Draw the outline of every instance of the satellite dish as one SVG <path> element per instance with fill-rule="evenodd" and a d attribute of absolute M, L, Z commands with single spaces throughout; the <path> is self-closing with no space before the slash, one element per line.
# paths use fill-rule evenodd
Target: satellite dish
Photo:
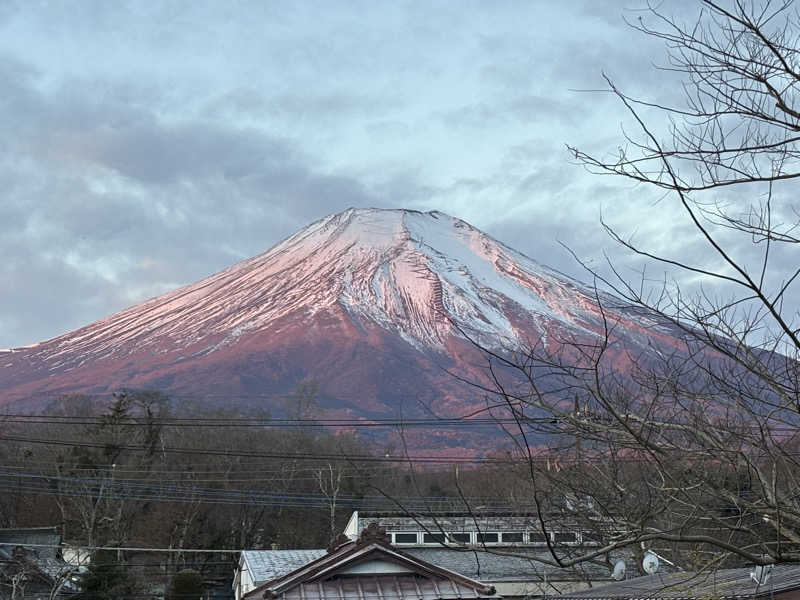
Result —
<path fill-rule="evenodd" d="M 751 579 L 753 579 L 758 586 L 763 585 L 769 580 L 773 567 L 773 565 L 756 565 L 753 570 L 750 574 Z"/>
<path fill-rule="evenodd" d="M 651 575 L 656 573 L 659 567 L 660 563 L 658 556 L 654 552 L 648 551 L 645 555 L 643 559 L 642 564 L 643 569 L 647 574 Z"/>
<path fill-rule="evenodd" d="M 626 564 L 624 560 L 621 559 L 616 561 L 613 569 L 612 576 L 613 579 L 619 581 L 625 579 L 626 569 Z"/>

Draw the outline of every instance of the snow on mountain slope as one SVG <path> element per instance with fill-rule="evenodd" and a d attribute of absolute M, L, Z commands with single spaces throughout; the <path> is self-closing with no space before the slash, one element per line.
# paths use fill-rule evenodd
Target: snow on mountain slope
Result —
<path fill-rule="evenodd" d="M 199 387 L 213 385 L 202 379 L 211 377 L 220 390 L 231 390 L 234 380 L 249 390 L 311 375 L 318 377 L 321 363 L 338 365 L 324 376 L 344 387 L 356 384 L 341 378 L 344 372 L 354 381 L 379 376 L 363 369 L 383 370 L 402 354 L 404 363 L 430 372 L 429 387 L 441 379 L 422 357 L 436 354 L 457 362 L 465 346 L 463 334 L 493 348 L 513 349 L 559 330 L 578 337 L 597 336 L 602 323 L 593 290 L 509 248 L 461 220 L 438 212 L 423 213 L 409 210 L 351 209 L 314 222 L 264 253 L 195 283 L 139 304 L 73 332 L 24 348 L 0 352 L 0 392 L 12 390 L 18 396 L 41 389 L 76 390 L 108 390 L 118 385 Z M 609 312 L 627 346 L 645 347 L 659 331 L 646 317 L 621 309 Z M 367 385 L 375 399 L 403 388 L 412 394 L 414 382 L 405 380 L 387 392 L 380 382 Z"/>
<path fill-rule="evenodd" d="M 417 345 L 441 347 L 443 338 L 454 333 L 454 324 L 490 345 L 515 345 L 521 340 L 507 313 L 510 309 L 527 313 L 535 326 L 551 318 L 582 329 L 592 292 L 582 285 L 510 249 L 462 221 L 439 212 L 423 213 L 401 210 L 351 209 L 315 222 L 263 254 L 240 263 L 199 282 L 142 303 L 40 346 L 39 351 L 50 359 L 77 351 L 85 354 L 84 358 L 99 357 L 122 350 L 127 342 L 136 342 L 138 348 L 169 343 L 170 347 L 193 345 L 202 340 L 213 340 L 206 350 L 232 342 L 245 333 L 267 330 L 282 317 L 302 310 L 307 320 L 338 303 L 356 318 L 370 319 Z"/>

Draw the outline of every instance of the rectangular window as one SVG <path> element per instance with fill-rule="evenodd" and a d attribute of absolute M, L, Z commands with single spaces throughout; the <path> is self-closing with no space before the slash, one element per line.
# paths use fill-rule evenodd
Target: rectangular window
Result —
<path fill-rule="evenodd" d="M 555 532 L 554 538 L 556 543 L 573 543 L 577 542 L 577 535 L 572 532 Z"/>
<path fill-rule="evenodd" d="M 481 533 L 477 534 L 478 544 L 494 544 L 498 543 L 499 539 L 499 533 Z"/>
<path fill-rule="evenodd" d="M 418 539 L 416 533 L 394 533 L 394 543 L 399 544 L 416 544 Z"/>
<path fill-rule="evenodd" d="M 534 544 L 546 544 L 547 540 L 545 535 L 540 531 L 532 531 L 528 533 L 529 543 Z"/>
<path fill-rule="evenodd" d="M 470 533 L 448 533 L 448 536 L 451 541 L 464 544 L 469 544 L 471 541 L 471 537 Z"/>
<path fill-rule="evenodd" d="M 502 535 L 502 543 L 523 543 L 523 532 L 502 532 L 501 537 Z"/>
<path fill-rule="evenodd" d="M 444 543 L 444 535 L 440 533 L 424 533 L 424 543 L 427 544 L 440 543 Z"/>

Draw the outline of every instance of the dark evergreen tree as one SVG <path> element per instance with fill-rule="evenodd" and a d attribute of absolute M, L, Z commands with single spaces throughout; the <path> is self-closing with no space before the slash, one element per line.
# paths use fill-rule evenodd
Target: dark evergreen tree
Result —
<path fill-rule="evenodd" d="M 201 600 L 203 593 L 203 579 L 200 573 L 192 569 L 184 569 L 175 574 L 172 579 L 166 595 L 166 600 Z"/>
<path fill-rule="evenodd" d="M 75 596 L 75 600 L 122 600 L 128 598 L 136 598 L 141 592 L 136 580 L 131 576 L 129 570 L 118 558 L 117 552 L 112 550 L 97 550 L 93 556 L 92 560 L 87 569 L 80 577 L 79 581 L 80 593 Z"/>

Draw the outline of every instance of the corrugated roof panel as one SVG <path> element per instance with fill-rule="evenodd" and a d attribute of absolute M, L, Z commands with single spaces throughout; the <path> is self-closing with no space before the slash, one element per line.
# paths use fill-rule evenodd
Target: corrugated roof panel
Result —
<path fill-rule="evenodd" d="M 415 575 L 381 575 L 369 577 L 368 576 L 334 577 L 324 581 L 303 583 L 279 595 L 280 600 L 406 600 L 415 598 L 419 600 L 459 600 L 467 598 L 496 598 L 496 596 L 478 594 L 473 588 L 460 584 L 454 580 L 443 578 L 428 578 Z"/>

